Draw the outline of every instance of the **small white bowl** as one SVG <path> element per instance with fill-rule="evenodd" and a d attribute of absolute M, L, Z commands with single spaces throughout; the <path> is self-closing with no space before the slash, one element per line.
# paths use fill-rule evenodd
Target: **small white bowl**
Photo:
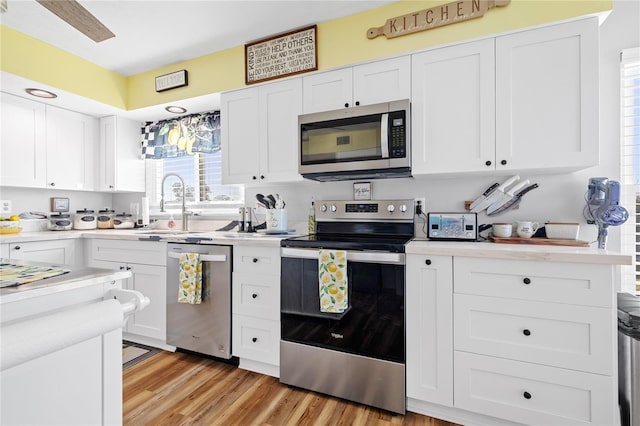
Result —
<path fill-rule="evenodd" d="M 560 239 L 577 240 L 580 226 L 578 223 L 554 223 L 550 222 L 545 224 L 546 236 L 553 239 Z"/>

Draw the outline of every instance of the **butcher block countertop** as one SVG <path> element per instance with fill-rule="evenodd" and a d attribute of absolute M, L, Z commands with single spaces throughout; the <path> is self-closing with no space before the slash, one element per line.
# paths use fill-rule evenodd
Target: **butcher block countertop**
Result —
<path fill-rule="evenodd" d="M 546 245 L 504 244 L 489 242 L 464 242 L 415 240 L 406 245 L 406 254 L 441 255 L 495 259 L 526 260 L 556 262 L 613 265 L 632 265 L 632 255 L 589 247 L 581 247 Z"/>

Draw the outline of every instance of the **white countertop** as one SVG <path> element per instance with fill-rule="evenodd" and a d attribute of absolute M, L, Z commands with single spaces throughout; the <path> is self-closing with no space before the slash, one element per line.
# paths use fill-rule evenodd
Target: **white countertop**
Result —
<path fill-rule="evenodd" d="M 439 255 L 474 257 L 492 259 L 527 260 L 557 262 L 621 265 L 632 265 L 633 256 L 591 247 L 581 247 L 545 245 L 511 244 L 501 244 L 490 242 L 462 242 L 440 241 L 414 240 L 407 245 L 406 254 Z"/>

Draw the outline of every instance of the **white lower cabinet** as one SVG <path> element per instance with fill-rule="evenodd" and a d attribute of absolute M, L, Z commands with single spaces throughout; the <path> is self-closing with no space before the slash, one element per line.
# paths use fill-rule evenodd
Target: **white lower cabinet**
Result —
<path fill-rule="evenodd" d="M 272 247 L 260 247 L 235 245 L 233 254 L 234 264 L 232 282 L 232 354 L 240 359 L 238 367 L 270 375 L 279 378 L 280 312 L 280 249 Z"/>
<path fill-rule="evenodd" d="M 101 239 L 89 239 L 88 244 L 88 266 L 109 269 L 126 269 L 132 271 L 132 277 L 123 283 L 123 288 L 139 291 L 151 300 L 150 304 L 144 310 L 134 313 L 129 319 L 125 329 L 125 338 L 135 341 L 137 336 L 143 339 L 140 343 L 165 345 L 166 339 L 166 243 L 162 242 L 132 241 L 125 241 Z"/>
<path fill-rule="evenodd" d="M 80 259 L 76 257 L 81 255 L 76 253 L 76 244 L 82 244 L 75 239 L 62 239 L 58 240 L 32 241 L 8 244 L 8 258 L 11 260 L 23 260 L 48 263 L 70 265 L 78 265 L 82 263 Z"/>
<path fill-rule="evenodd" d="M 453 258 L 449 256 L 437 256 L 407 255 L 406 311 L 406 387 L 407 397 L 448 406 L 453 406 L 453 328 L 452 316 Z"/>
<path fill-rule="evenodd" d="M 501 260 L 455 257 L 454 262 L 454 406 L 469 411 L 525 424 L 564 425 L 613 425 L 617 423 L 617 393 L 615 292 L 613 282 L 613 266 L 607 265 L 560 263 L 539 261 Z"/>

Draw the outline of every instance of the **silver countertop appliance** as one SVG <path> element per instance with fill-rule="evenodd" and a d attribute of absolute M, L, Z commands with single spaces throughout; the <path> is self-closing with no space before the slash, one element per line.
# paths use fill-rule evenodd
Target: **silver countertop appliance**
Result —
<path fill-rule="evenodd" d="M 224 359 L 231 359 L 231 281 L 232 247 L 224 245 L 208 245 L 169 243 L 167 253 L 167 344 L 183 349 Z M 179 263 L 180 256 L 184 253 L 198 253 L 202 268 L 202 300 L 201 304 L 178 303 L 178 295 L 180 282 L 179 277 L 180 270 Z"/>

